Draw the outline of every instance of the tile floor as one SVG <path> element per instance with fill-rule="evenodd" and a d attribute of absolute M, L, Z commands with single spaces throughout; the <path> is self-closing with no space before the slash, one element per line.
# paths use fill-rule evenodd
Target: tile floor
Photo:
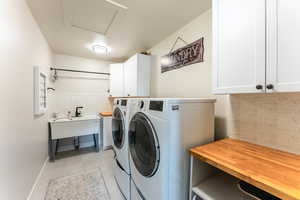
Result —
<path fill-rule="evenodd" d="M 63 154 L 61 154 L 55 162 L 48 162 L 34 191 L 32 195 L 30 200 L 44 200 L 45 195 L 49 181 L 50 180 L 55 178 L 60 177 L 66 176 L 78 173 L 83 171 L 87 171 L 91 169 L 100 168 L 103 174 L 105 182 L 107 186 L 109 194 L 110 194 L 111 200 L 122 200 L 122 198 L 114 179 L 113 174 L 113 166 L 112 168 L 113 160 L 113 150 L 109 150 L 103 152 L 97 153 L 89 151 L 83 151 L 79 153 L 70 152 Z"/>

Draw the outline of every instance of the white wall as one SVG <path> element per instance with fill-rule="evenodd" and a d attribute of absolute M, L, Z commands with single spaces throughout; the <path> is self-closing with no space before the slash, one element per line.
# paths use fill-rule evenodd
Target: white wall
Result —
<path fill-rule="evenodd" d="M 104 75 L 86 74 L 82 73 L 64 72 L 58 71 L 58 80 L 54 82 L 55 92 L 55 99 L 54 99 L 52 112 L 58 112 L 66 114 L 70 110 L 74 114 L 76 106 L 84 106 L 84 111 L 83 109 L 84 114 L 97 114 L 100 112 L 111 111 L 111 107 L 108 98 L 109 95 L 107 91 L 109 88 L 109 77 Z M 109 66 L 110 62 L 103 61 L 99 60 L 87 59 L 79 57 L 75 57 L 66 55 L 54 55 L 53 60 L 54 66 L 58 68 L 63 68 L 87 71 L 104 72 L 109 72 Z M 61 150 L 65 150 L 69 148 L 73 141 L 69 140 L 61 143 Z M 87 146 L 90 145 L 91 137 L 84 137 L 80 140 L 83 146 Z M 64 145 L 68 145 L 68 147 L 63 147 Z"/>
<path fill-rule="evenodd" d="M 36 65 L 42 66 L 47 72 L 51 64 L 51 51 L 48 45 L 40 31 L 38 26 L 32 16 L 24 0 L 2 0 L 0 8 L 0 22 L 1 26 L 0 37 L 0 63 L 1 68 L 0 77 L 0 101 L 1 105 L 0 126 L 0 155 L 1 159 L 0 168 L 0 199 L 7 200 L 22 200 L 26 199 L 41 168 L 47 156 L 47 114 L 39 117 L 34 117 L 33 112 L 33 66 Z"/>
<path fill-rule="evenodd" d="M 158 97 L 205 97 L 212 96 L 211 91 L 211 49 L 212 45 L 211 18 L 211 11 L 207 11 L 182 28 L 171 35 L 149 50 L 155 57 L 153 67 L 152 65 L 151 96 Z M 187 66 L 183 68 L 171 71 L 165 73 L 161 73 L 160 64 L 160 57 L 168 54 L 178 36 L 182 37 L 186 42 L 190 43 L 204 36 L 204 62 Z M 174 49 L 179 48 L 186 45 L 179 40 Z"/>
<path fill-rule="evenodd" d="M 299 125 L 300 119 L 299 115 L 300 111 L 300 93 L 286 93 L 278 94 L 251 94 L 229 95 L 222 95 L 214 96 L 218 99 L 215 105 L 216 109 L 215 128 L 216 138 L 218 139 L 226 137 L 230 137 L 247 141 L 293 153 L 300 154 L 300 145 Z M 212 68 L 211 64 L 212 28 L 211 24 L 212 22 L 211 11 L 208 11 L 197 18 L 167 38 L 151 49 L 152 54 L 156 55 L 157 59 L 152 72 L 152 96 L 157 97 L 213 97 L 211 89 L 211 78 Z M 205 49 L 204 58 L 204 62 L 188 66 L 184 68 L 161 74 L 160 69 L 159 57 L 168 53 L 177 36 L 180 36 L 188 42 L 191 42 L 199 38 L 204 36 L 204 43 Z"/>
<path fill-rule="evenodd" d="M 151 86 L 151 96 L 156 97 L 194 97 L 199 98 L 203 97 L 205 98 L 210 97 L 217 98 L 217 103 L 215 104 L 216 110 L 216 138 L 222 138 L 227 136 L 226 118 L 227 112 L 227 96 L 214 96 L 212 93 L 212 11 L 208 10 L 192 21 L 149 50 L 155 58 L 155 61 L 152 67 Z M 168 54 L 175 41 L 178 36 L 182 37 L 186 42 L 190 43 L 204 36 L 204 62 L 191 65 L 165 73 L 161 73 L 160 64 L 160 60 L 161 56 Z M 185 45 L 180 40 L 174 49 L 180 48 Z"/>
<path fill-rule="evenodd" d="M 109 88 L 109 77 L 104 75 L 87 74 L 81 73 L 66 72 L 62 72 L 58 71 L 59 78 L 54 84 L 56 90 L 55 93 L 54 110 L 52 111 L 65 113 L 69 110 L 75 111 L 75 106 L 84 106 L 84 114 L 97 114 L 104 111 L 109 111 L 111 110 L 108 98 L 109 95 L 107 91 Z M 109 72 L 109 62 L 97 60 L 87 59 L 83 58 L 64 55 L 54 55 L 53 60 L 54 66 L 58 68 L 63 68 L 87 71 L 104 72 Z"/>

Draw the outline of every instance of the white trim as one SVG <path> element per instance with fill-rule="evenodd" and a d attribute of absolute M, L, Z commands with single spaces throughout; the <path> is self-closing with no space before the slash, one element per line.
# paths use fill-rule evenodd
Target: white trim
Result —
<path fill-rule="evenodd" d="M 42 173 L 43 173 L 47 163 L 48 163 L 49 159 L 48 155 L 46 159 L 47 160 L 45 160 L 41 169 L 40 170 L 38 175 L 35 180 L 33 185 L 27 198 L 26 199 L 26 200 L 30 200 L 35 189 L 42 175 Z"/>

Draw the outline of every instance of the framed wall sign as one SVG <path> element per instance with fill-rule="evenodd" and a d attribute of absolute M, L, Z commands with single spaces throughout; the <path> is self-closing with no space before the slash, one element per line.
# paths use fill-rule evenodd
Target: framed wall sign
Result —
<path fill-rule="evenodd" d="M 185 42 L 186 44 L 186 42 L 179 37 L 178 37 L 169 54 L 166 55 L 162 57 L 161 62 L 161 73 L 162 73 L 176 69 L 182 68 L 182 67 L 193 64 L 201 62 L 203 62 L 204 48 L 204 39 L 203 37 L 198 40 L 174 51 L 172 51 L 176 43 L 179 39 Z"/>
<path fill-rule="evenodd" d="M 34 114 L 36 115 L 40 115 L 45 113 L 47 109 L 47 74 L 41 71 L 41 67 L 35 66 L 34 69 Z"/>

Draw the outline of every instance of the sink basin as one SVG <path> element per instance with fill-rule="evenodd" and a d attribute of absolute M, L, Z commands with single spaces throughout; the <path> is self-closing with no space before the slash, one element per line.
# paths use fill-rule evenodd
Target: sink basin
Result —
<path fill-rule="evenodd" d="M 99 151 L 100 125 L 100 117 L 96 115 L 85 115 L 87 116 L 78 117 L 74 117 L 70 119 L 69 119 L 65 117 L 58 118 L 54 118 L 49 120 L 49 147 L 51 147 L 49 150 L 50 155 L 50 159 L 53 160 L 55 159 L 56 150 L 59 139 L 66 138 L 76 137 L 88 135 L 93 135 L 95 145 L 97 153 Z"/>
<path fill-rule="evenodd" d="M 59 119 L 53 119 L 52 122 L 60 122 L 71 121 L 72 119 L 65 118 L 61 118 Z"/>
<path fill-rule="evenodd" d="M 54 118 L 49 120 L 50 123 L 67 122 L 77 121 L 86 120 L 91 120 L 100 119 L 99 116 L 95 115 L 84 115 L 86 116 L 76 117 L 72 117 L 71 119 L 67 118 Z"/>
<path fill-rule="evenodd" d="M 87 120 L 100 119 L 100 117 L 96 115 L 84 115 L 86 116 L 77 117 L 73 117 L 70 119 L 76 121 L 81 120 Z"/>
<path fill-rule="evenodd" d="M 87 135 L 99 133 L 100 129 L 100 119 L 101 118 L 96 115 L 85 115 L 87 116 L 78 117 L 74 117 L 70 119 L 66 118 L 53 119 L 49 120 L 49 121 L 51 125 L 51 135 L 52 139 L 57 139 L 70 137 Z"/>

